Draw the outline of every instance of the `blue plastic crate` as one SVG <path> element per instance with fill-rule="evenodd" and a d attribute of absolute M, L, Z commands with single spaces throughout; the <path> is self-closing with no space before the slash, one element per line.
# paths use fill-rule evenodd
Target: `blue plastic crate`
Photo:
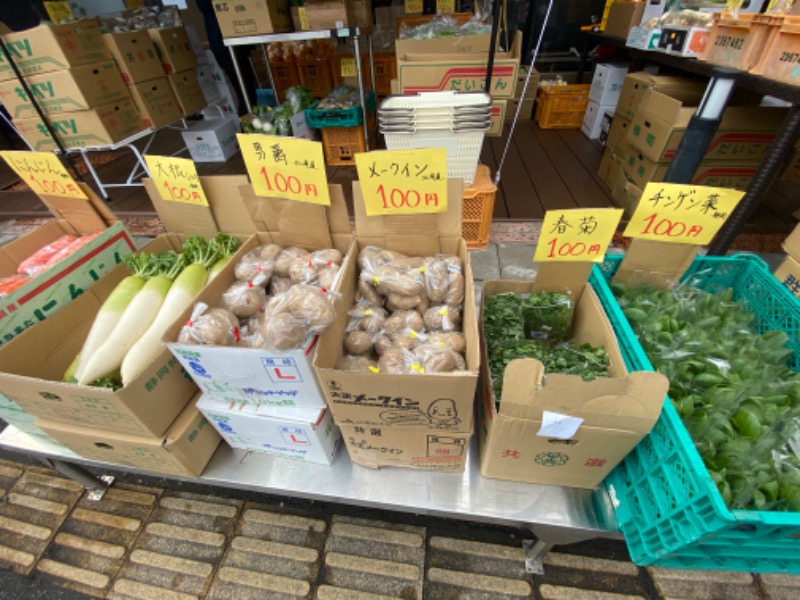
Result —
<path fill-rule="evenodd" d="M 633 561 L 639 565 L 678 568 L 800 573 L 800 513 L 733 510 L 727 508 L 672 403 L 668 398 L 661 416 L 652 431 L 605 480 L 610 495 L 618 502 L 616 513 Z M 732 287 L 735 299 L 755 313 L 758 331 L 778 329 L 788 333 L 794 354 L 790 364 L 795 371 L 800 370 L 800 304 L 770 273 L 765 263 L 756 256 L 739 255 L 732 257 L 698 257 L 682 279 L 711 293 Z M 620 342 L 625 359 L 630 369 L 653 369 L 609 289 L 595 286 Z M 622 261 L 622 256 L 609 256 L 595 271 L 610 281 Z"/>
<path fill-rule="evenodd" d="M 364 117 L 361 105 L 356 106 L 346 109 L 337 109 L 321 110 L 317 109 L 318 101 L 306 110 L 306 117 L 308 126 L 315 129 L 319 129 L 339 127 L 343 128 L 356 127 L 363 123 Z M 374 91 L 367 91 L 366 96 L 366 106 L 368 115 L 375 112 L 377 103 Z"/>

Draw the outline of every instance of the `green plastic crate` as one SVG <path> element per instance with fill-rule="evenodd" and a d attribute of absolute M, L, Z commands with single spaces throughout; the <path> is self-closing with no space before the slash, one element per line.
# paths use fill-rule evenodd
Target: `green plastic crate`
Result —
<path fill-rule="evenodd" d="M 364 117 L 361 105 L 345 109 L 320 110 L 316 108 L 320 102 L 317 102 L 306 110 L 306 118 L 308 126 L 315 129 L 320 129 L 338 127 L 346 128 L 359 126 L 363 123 Z M 376 111 L 376 97 L 373 91 L 366 92 L 366 106 L 368 115 Z"/>
<path fill-rule="evenodd" d="M 653 430 L 606 479 L 606 487 L 616 507 L 617 518 L 633 561 L 637 565 L 693 569 L 718 569 L 757 572 L 800 573 L 800 513 L 728 510 L 671 402 L 669 398 Z M 778 329 L 788 333 L 794 354 L 790 364 L 793 370 L 800 371 L 800 303 L 770 273 L 765 263 L 756 256 L 739 255 L 731 257 L 698 257 L 683 278 L 699 288 L 712 293 L 732 287 L 735 300 L 749 308 L 755 314 L 759 332 Z M 619 339 L 626 362 L 631 369 L 653 369 L 608 287 L 595 286 Z M 592 271 L 610 281 L 622 260 L 622 256 L 607 256 L 605 262 Z"/>

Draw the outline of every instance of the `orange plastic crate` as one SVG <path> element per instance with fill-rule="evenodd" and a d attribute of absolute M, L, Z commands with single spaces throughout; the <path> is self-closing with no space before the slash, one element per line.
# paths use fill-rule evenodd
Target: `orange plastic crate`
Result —
<path fill-rule="evenodd" d="M 391 95 L 391 81 L 397 77 L 397 62 L 395 52 L 379 52 L 374 54 L 375 76 L 375 91 L 378 96 L 387 96 Z"/>
<path fill-rule="evenodd" d="M 285 95 L 288 88 L 301 85 L 301 82 L 297 64 L 293 62 L 288 62 L 276 63 L 270 62 L 270 67 L 273 77 L 277 93 L 282 100 L 285 99 Z"/>
<path fill-rule="evenodd" d="M 478 165 L 475 178 L 471 186 L 464 189 L 464 193 L 462 217 L 462 236 L 466 243 L 468 249 L 485 248 L 489 243 L 497 186 L 492 182 L 489 168 L 484 165 Z"/>
<path fill-rule="evenodd" d="M 540 89 L 536 113 L 536 121 L 542 129 L 577 129 L 581 127 L 588 104 L 590 84 L 580 84 L 578 85 L 566 85 L 545 87 Z"/>
<path fill-rule="evenodd" d="M 334 127 L 321 129 L 326 161 L 329 166 L 340 166 L 355 165 L 355 154 L 366 151 L 363 124 L 353 127 Z M 375 113 L 371 113 L 368 120 L 368 125 L 371 132 L 370 143 L 371 148 L 375 149 L 376 141 Z"/>
<path fill-rule="evenodd" d="M 765 49 L 777 33 L 784 21 L 784 16 L 777 16 L 754 14 L 740 14 L 738 18 L 734 18 L 728 13 L 714 15 L 714 24 L 704 51 L 700 59 L 717 65 L 748 70 L 752 69 L 761 59 Z"/>
<path fill-rule="evenodd" d="M 334 82 L 332 61 L 328 60 L 313 60 L 311 61 L 299 61 L 297 64 L 301 84 L 311 89 L 312 95 L 316 98 L 325 98 L 334 86 Z"/>

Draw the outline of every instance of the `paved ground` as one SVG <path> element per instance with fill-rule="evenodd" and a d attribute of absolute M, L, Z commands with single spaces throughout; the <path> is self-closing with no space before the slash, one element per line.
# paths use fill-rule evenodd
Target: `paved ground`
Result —
<path fill-rule="evenodd" d="M 676 571 L 639 568 L 630 562 L 623 542 L 600 540 L 558 548 L 548 556 L 543 577 L 525 573 L 522 540 L 531 536 L 525 531 L 268 496 L 117 473 L 117 481 L 99 502 L 89 500 L 80 485 L 24 457 L 0 451 L 0 597 L 33 599 L 101 597 L 133 599 L 256 599 L 382 600 L 387 598 L 444 600 L 471 599 L 614 600 L 672 598 L 790 600 L 800 599 L 800 578 L 732 573 Z M 533 277 L 532 246 L 500 244 L 471 255 L 476 278 Z"/>

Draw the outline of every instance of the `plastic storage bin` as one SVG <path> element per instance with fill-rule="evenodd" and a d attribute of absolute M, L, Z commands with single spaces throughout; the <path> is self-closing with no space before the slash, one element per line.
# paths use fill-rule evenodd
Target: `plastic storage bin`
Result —
<path fill-rule="evenodd" d="M 557 85 L 540 88 L 536 113 L 536 121 L 542 129 L 577 129 L 581 127 L 588 103 L 591 84 L 581 84 L 577 85 Z"/>
<path fill-rule="evenodd" d="M 326 163 L 331 166 L 340 166 L 355 165 L 355 154 L 366 151 L 364 135 L 364 123 L 353 127 L 327 127 L 321 130 Z M 372 133 L 370 139 L 370 147 L 374 149 L 376 144 L 375 135 L 375 114 L 373 113 L 369 116 L 368 125 Z"/>
<path fill-rule="evenodd" d="M 606 486 L 616 506 L 617 518 L 633 560 L 638 565 L 693 569 L 717 569 L 763 572 L 800 573 L 800 513 L 736 510 L 727 508 L 671 402 L 668 398 L 661 416 L 652 431 L 606 479 Z M 733 288 L 735 300 L 747 306 L 755 315 L 759 332 L 777 329 L 787 332 L 794 354 L 790 364 L 792 369 L 800 371 L 800 303 L 772 276 L 764 262 L 756 256 L 739 255 L 731 257 L 698 257 L 684 276 L 701 289 L 712 292 Z M 616 332 L 626 361 L 633 369 L 653 369 L 609 289 L 596 286 L 597 291 Z M 611 280 L 623 257 L 609 255 L 599 270 L 606 280 Z"/>
<path fill-rule="evenodd" d="M 324 98 L 334 86 L 334 79 L 332 69 L 332 65 L 330 60 L 311 60 L 309 61 L 298 61 L 297 66 L 301 84 L 311 89 L 312 95 L 316 98 Z"/>
<path fill-rule="evenodd" d="M 472 185 L 464 189 L 463 200 L 462 225 L 462 236 L 466 243 L 468 249 L 475 249 L 484 248 L 489 245 L 494 204 L 497 188 L 492 181 L 489 166 L 479 165 Z"/>
<path fill-rule="evenodd" d="M 297 64 L 293 62 L 274 63 L 270 62 L 270 67 L 274 81 L 277 93 L 281 101 L 285 100 L 286 91 L 291 87 L 302 85 L 301 82 Z"/>
<path fill-rule="evenodd" d="M 306 117 L 308 126 L 316 129 L 335 128 L 351 128 L 359 126 L 363 123 L 363 113 L 361 105 L 356 106 L 346 109 L 337 109 L 321 110 L 317 108 L 319 101 L 306 110 Z M 376 98 L 374 92 L 368 90 L 365 95 L 366 100 L 367 114 L 375 113 L 376 107 Z"/>
<path fill-rule="evenodd" d="M 387 96 L 391 95 L 391 81 L 397 77 L 397 60 L 394 52 L 378 52 L 374 54 L 375 78 L 375 91 L 378 96 Z M 369 69 L 367 64 L 367 71 Z"/>
<path fill-rule="evenodd" d="M 740 14 L 738 18 L 734 18 L 729 14 L 714 14 L 714 24 L 704 51 L 700 59 L 717 65 L 748 70 L 752 68 L 761 60 L 764 50 L 783 23 L 783 17 L 774 17 L 769 15 L 749 14 Z"/>

